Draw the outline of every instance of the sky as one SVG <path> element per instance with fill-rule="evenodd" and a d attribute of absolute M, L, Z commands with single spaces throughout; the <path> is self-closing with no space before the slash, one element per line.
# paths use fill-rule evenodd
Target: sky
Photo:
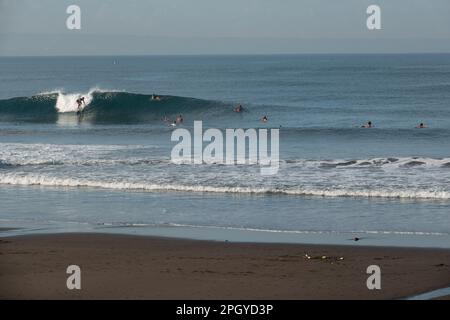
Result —
<path fill-rule="evenodd" d="M 450 52 L 450 0 L 219 0 L 21 0 L 0 0 L 0 56 L 45 55 L 134 55 L 157 54 L 253 54 L 292 53 L 388 53 L 411 52 Z M 368 30 L 366 23 L 368 15 L 365 10 L 374 3 L 381 8 L 381 30 Z M 67 30 L 66 21 L 69 16 L 66 12 L 67 7 L 74 4 L 81 8 L 81 30 Z"/>

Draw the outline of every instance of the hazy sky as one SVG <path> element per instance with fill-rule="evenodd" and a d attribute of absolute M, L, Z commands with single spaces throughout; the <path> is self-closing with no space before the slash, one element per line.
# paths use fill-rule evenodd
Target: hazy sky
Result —
<path fill-rule="evenodd" d="M 370 53 L 387 52 L 450 52 L 450 0 L 444 0 L 219 0 L 5 0 L 0 0 L 0 55 L 69 55 L 116 54 L 174 54 L 229 53 L 319 53 L 366 52 Z M 382 12 L 382 30 L 369 31 L 366 26 L 366 8 L 372 4 L 380 5 Z M 67 30 L 66 25 L 66 8 L 73 3 L 82 9 L 81 30 Z"/>

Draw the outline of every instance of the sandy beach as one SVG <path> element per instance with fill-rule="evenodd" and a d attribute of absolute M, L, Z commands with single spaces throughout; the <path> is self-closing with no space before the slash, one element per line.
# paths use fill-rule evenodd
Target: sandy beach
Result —
<path fill-rule="evenodd" d="M 218 242 L 103 234 L 60 234 L 56 235 L 38 235 L 0 238 L 0 299 L 7 299 L 395 299 L 450 286 L 450 250 L 387 248 L 355 246 L 327 246 Z M 382 290 L 368 290 L 366 286 L 366 268 L 370 265 L 379 265 L 382 273 Z M 66 267 L 76 264 L 81 268 L 81 290 L 68 290 L 66 286 Z"/>

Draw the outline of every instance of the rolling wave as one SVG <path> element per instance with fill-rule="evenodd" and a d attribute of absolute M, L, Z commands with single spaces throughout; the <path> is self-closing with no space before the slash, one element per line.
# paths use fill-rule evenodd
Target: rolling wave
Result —
<path fill-rule="evenodd" d="M 9 185 L 39 186 L 56 187 L 85 187 L 118 190 L 143 191 L 150 192 L 172 191 L 185 192 L 208 193 L 259 194 L 288 195 L 295 196 L 341 197 L 383 198 L 414 199 L 450 200 L 450 192 L 446 191 L 418 190 L 401 190 L 389 188 L 372 190 L 363 188 L 359 189 L 350 188 L 322 189 L 306 187 L 281 187 L 223 186 L 197 185 L 193 184 L 145 183 L 121 181 L 109 181 L 93 180 L 81 178 L 67 178 L 51 177 L 40 175 L 0 175 L 0 184 Z"/>
<path fill-rule="evenodd" d="M 0 119 L 4 121 L 18 121 L 50 122 L 57 121 L 62 114 L 77 116 L 78 105 L 76 101 L 79 97 L 85 97 L 85 104 L 81 106 L 83 119 L 96 123 L 142 123 L 160 121 L 162 117 L 188 113 L 193 114 L 197 113 L 208 114 L 207 110 L 216 114 L 223 110 L 226 105 L 221 102 L 184 97 L 172 96 L 160 96 L 156 99 L 151 95 L 117 91 L 106 91 L 98 89 L 92 89 L 85 93 L 74 93 L 68 94 L 61 91 L 48 92 L 28 97 L 18 97 L 4 100 L 0 100 Z"/>
<path fill-rule="evenodd" d="M 151 156 L 156 146 L 132 145 L 78 145 L 44 144 L 6 143 L 0 143 L 0 168 L 31 166 L 43 166 L 64 165 L 77 166 L 130 165 L 168 165 L 172 163 L 170 158 Z M 410 157 L 393 157 L 353 159 L 280 159 L 282 169 L 304 170 L 315 169 L 331 170 L 360 169 L 430 169 L 437 168 L 447 172 L 450 167 L 450 158 Z M 259 161 L 254 165 L 260 165 Z"/>

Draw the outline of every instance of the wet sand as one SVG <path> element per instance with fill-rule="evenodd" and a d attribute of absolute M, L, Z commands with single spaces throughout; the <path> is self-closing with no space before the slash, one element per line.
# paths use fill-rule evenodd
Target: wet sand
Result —
<path fill-rule="evenodd" d="M 289 244 L 234 243 L 104 234 L 62 234 L 58 235 L 41 235 L 0 238 L 0 299 L 7 299 L 396 299 L 450 286 L 450 250 L 432 249 L 364 247 L 357 244 L 353 246 L 324 246 Z M 81 266 L 81 290 L 68 290 L 66 286 L 66 268 L 70 265 Z M 369 276 L 366 272 L 368 265 L 378 265 L 381 269 L 381 290 L 367 290 L 366 281 Z"/>

